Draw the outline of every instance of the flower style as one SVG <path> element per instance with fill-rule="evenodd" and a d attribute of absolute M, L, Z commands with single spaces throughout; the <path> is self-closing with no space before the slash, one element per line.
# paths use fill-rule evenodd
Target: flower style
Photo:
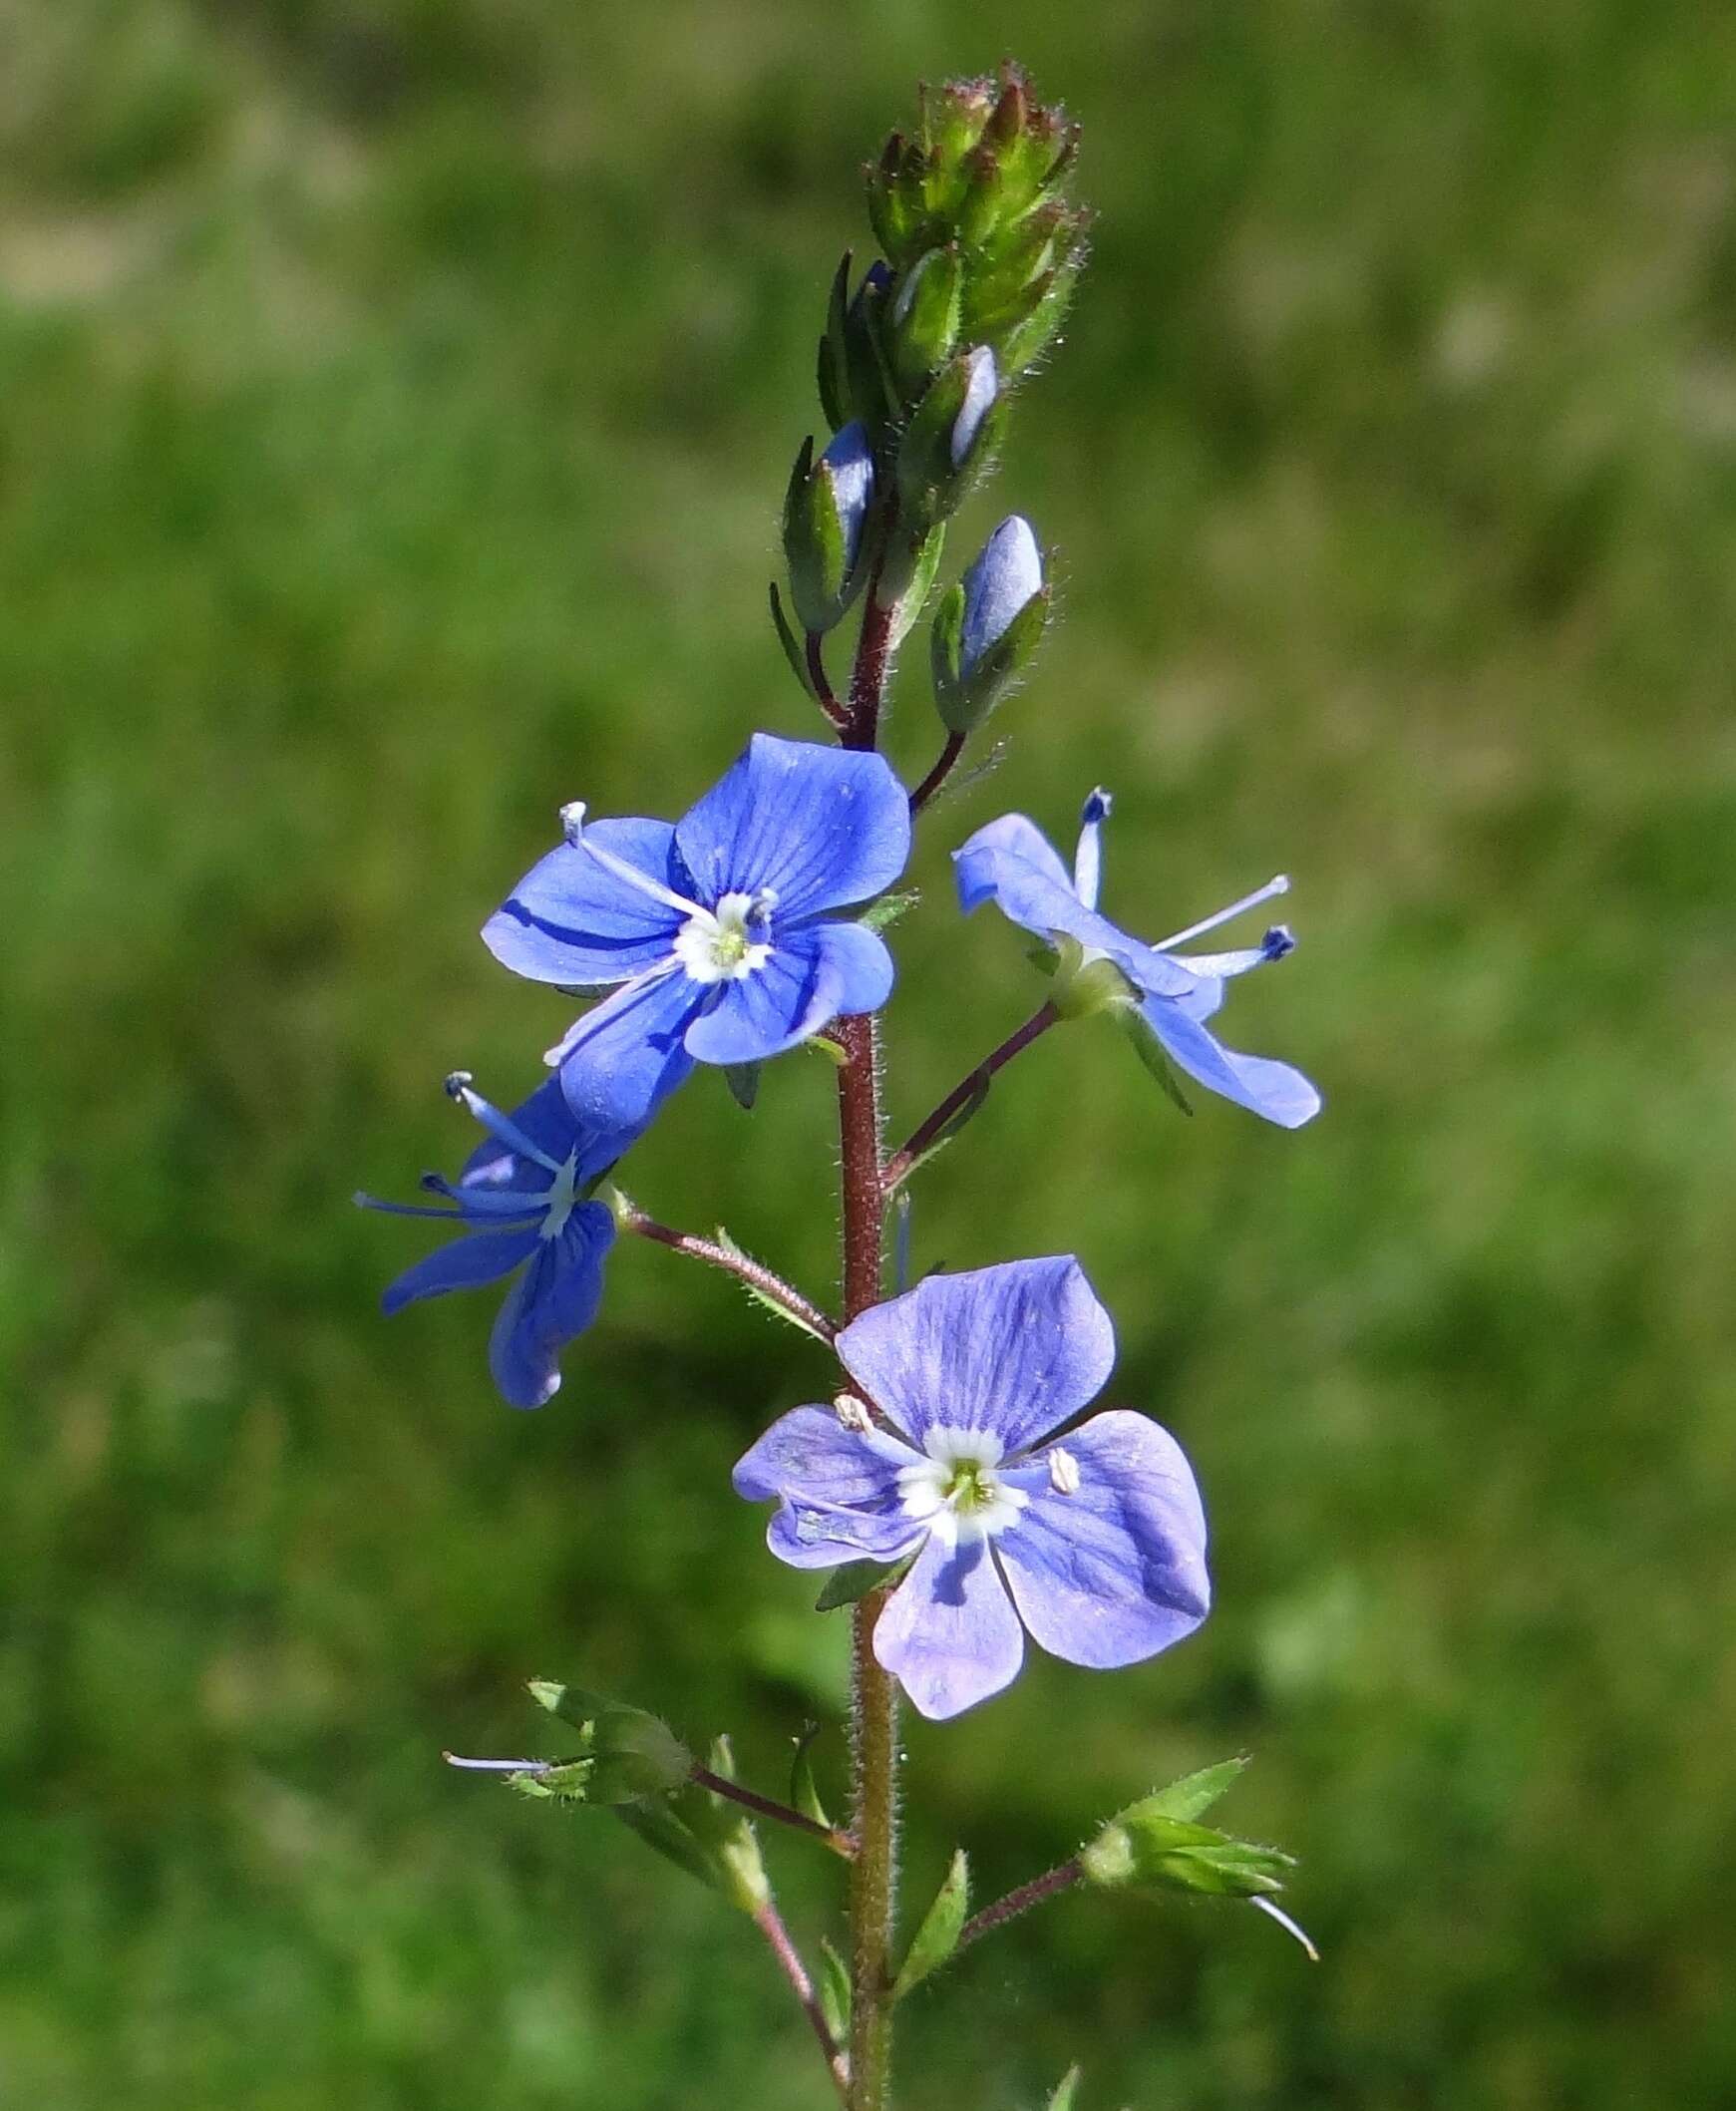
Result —
<path fill-rule="evenodd" d="M 586 824 L 580 803 L 562 810 L 567 841 L 533 868 L 484 929 L 485 942 L 506 966 L 524 976 L 574 990 L 611 991 L 547 1054 L 579 1125 L 615 1131 L 640 1126 L 698 1062 L 734 1066 L 756 1063 L 810 1039 L 838 1016 L 872 1011 L 885 1001 L 893 980 L 892 960 L 881 938 L 854 921 L 826 920 L 824 912 L 866 900 L 895 881 L 909 853 L 907 796 L 883 758 L 758 735 L 725 777 L 676 824 L 627 818 Z"/>
<path fill-rule="evenodd" d="M 1284 1128 L 1298 1128 L 1320 1111 L 1320 1094 L 1297 1070 L 1278 1061 L 1239 1054 L 1222 1046 L 1205 1024 L 1222 1005 L 1225 980 L 1292 951 L 1295 941 L 1286 925 L 1272 925 L 1255 947 L 1211 954 L 1178 954 L 1174 949 L 1289 888 L 1282 875 L 1214 915 L 1153 944 L 1134 938 L 1097 911 L 1102 862 L 1102 825 L 1112 809 L 1109 795 L 1100 788 L 1086 801 L 1072 875 L 1036 825 L 1020 814 L 984 826 L 953 854 L 961 907 L 968 913 L 990 898 L 1009 919 L 1055 945 L 1071 940 L 1079 950 L 1074 977 L 1102 961 L 1119 972 L 1107 1006 L 1137 1017 L 1179 1066 L 1206 1087 Z"/>
<path fill-rule="evenodd" d="M 496 1385 L 511 1406 L 527 1409 L 543 1406 L 559 1387 L 558 1356 L 567 1343 L 590 1327 L 600 1302 L 604 1259 L 616 1232 L 609 1209 L 582 1197 L 635 1139 L 634 1134 L 586 1132 L 575 1123 L 555 1080 L 549 1079 L 509 1116 L 473 1091 L 468 1072 L 450 1076 L 446 1088 L 490 1133 L 470 1156 L 456 1185 L 433 1173 L 423 1177 L 423 1189 L 446 1198 L 448 1207 L 395 1204 L 359 1194 L 357 1203 L 389 1214 L 458 1221 L 464 1234 L 419 1260 L 388 1287 L 381 1302 L 388 1315 L 419 1299 L 494 1282 L 518 1272 L 493 1329 L 489 1356 Z"/>
<path fill-rule="evenodd" d="M 836 1409 L 805 1405 L 781 1418 L 735 1466 L 734 1487 L 747 1500 L 779 1499 L 767 1540 L 777 1558 L 798 1569 L 914 1558 L 874 1626 L 873 1652 L 926 1717 L 949 1718 L 1009 1685 L 1022 1664 L 1024 1629 L 1048 1652 L 1083 1667 L 1120 1667 L 1153 1655 L 1196 1629 L 1209 1610 L 1205 1519 L 1194 1475 L 1174 1438 L 1143 1414 L 1115 1409 L 1095 1416 L 1057 1443 L 1039 1444 L 1093 1401 L 1114 1364 L 1114 1327 L 1075 1258 L 1060 1255 L 934 1277 L 852 1321 L 837 1337 L 838 1356 L 868 1400 L 844 1396 Z"/>

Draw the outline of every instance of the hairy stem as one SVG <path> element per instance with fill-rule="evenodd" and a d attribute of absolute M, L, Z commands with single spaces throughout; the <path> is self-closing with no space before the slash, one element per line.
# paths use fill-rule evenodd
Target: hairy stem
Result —
<path fill-rule="evenodd" d="M 783 1308 L 797 1321 L 830 1343 L 839 1331 L 834 1321 L 776 1273 L 749 1256 L 702 1237 L 663 1225 L 631 1205 L 624 1214 L 616 1213 L 623 1230 L 731 1273 Z"/>
<path fill-rule="evenodd" d="M 903 1146 L 885 1162 L 882 1177 L 883 1196 L 889 1198 L 952 1119 L 985 1090 L 995 1074 L 1057 1022 L 1060 1016 L 1052 1003 L 1047 1003 L 969 1072 L 920 1124 Z"/>
<path fill-rule="evenodd" d="M 850 2096 L 848 2071 L 844 2054 L 833 2035 L 808 1972 L 774 1904 L 769 1899 L 753 1916 L 811 2023 L 837 2089 L 848 2110 Z"/>
<path fill-rule="evenodd" d="M 857 1848 L 851 1834 L 820 1823 L 795 1808 L 757 1794 L 695 1762 L 689 1777 L 699 1786 L 756 1814 L 814 1838 L 846 1859 L 854 1858 Z"/>
<path fill-rule="evenodd" d="M 824 713 L 841 735 L 850 723 L 849 713 L 833 691 L 824 661 L 824 642 L 821 633 L 809 632 L 806 636 L 806 662 L 818 701 Z"/>
<path fill-rule="evenodd" d="M 1077 1861 L 1069 1861 L 1015 1889 L 968 1920 L 959 1935 L 957 1949 L 961 1950 L 984 1935 L 1080 1881 L 1083 1873 Z"/>
<path fill-rule="evenodd" d="M 948 736 L 940 755 L 930 770 L 910 797 L 909 806 L 912 816 L 918 814 L 941 788 L 963 753 L 966 737 L 963 733 L 951 732 Z"/>

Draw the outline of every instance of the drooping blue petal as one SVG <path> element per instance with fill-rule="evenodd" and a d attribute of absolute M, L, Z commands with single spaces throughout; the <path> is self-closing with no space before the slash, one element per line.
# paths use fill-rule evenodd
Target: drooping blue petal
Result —
<path fill-rule="evenodd" d="M 521 1264 L 539 1243 L 535 1227 L 515 1231 L 486 1231 L 470 1232 L 435 1249 L 405 1271 L 382 1294 L 382 1309 L 390 1315 L 415 1301 L 451 1291 L 478 1287 L 498 1280 Z"/>
<path fill-rule="evenodd" d="M 1204 1620 L 1210 1604 L 1205 1517 L 1195 1477 L 1177 1442 L 1155 1422 L 1132 1411 L 1115 1410 L 1094 1417 L 1061 1441 L 1078 1469 L 1078 1485 L 1071 1495 L 1055 1492 L 1043 1463 L 1044 1455 L 1012 1477 L 1030 1498 L 1021 1514 L 993 1543 L 1019 1615 L 1036 1642 L 1070 1663 L 1105 1669 L 1140 1661 L 1188 1635 Z"/>
<path fill-rule="evenodd" d="M 1021 1450 L 1083 1409 L 1100 1392 L 1114 1364 L 1113 1323 L 1072 1255 L 1010 1262 L 961 1274 L 931 1276 L 910 1291 L 870 1309 L 840 1331 L 836 1345 L 839 1358 L 876 1404 L 920 1447 L 930 1428 L 945 1427 L 991 1431 L 1000 1437 L 1005 1455 Z"/>
<path fill-rule="evenodd" d="M 750 1502 L 778 1498 L 781 1507 L 768 1526 L 768 1546 L 781 1561 L 800 1569 L 832 1567 L 853 1559 L 887 1559 L 921 1537 L 924 1527 L 902 1517 L 896 1479 L 899 1469 L 919 1462 L 919 1454 L 879 1430 L 848 1431 L 832 1410 L 808 1405 L 785 1415 L 738 1461 L 731 1480 L 736 1492 Z"/>
<path fill-rule="evenodd" d="M 643 1127 L 659 1104 L 690 1075 L 693 1065 L 681 1039 L 706 993 L 682 972 L 672 972 L 627 985 L 602 1000 L 571 1029 L 550 1059 L 557 1063 L 561 1091 L 576 1122 L 585 1130 L 618 1132 Z"/>
<path fill-rule="evenodd" d="M 484 940 L 503 965 L 530 979 L 581 988 L 611 986 L 667 958 L 681 916 L 667 904 L 639 890 L 582 849 L 565 843 L 535 865 L 483 929 Z M 690 898 L 692 882 L 675 848 L 673 826 L 653 819 L 601 819 L 584 830 L 602 849 L 644 873 L 652 881 Z"/>
<path fill-rule="evenodd" d="M 1006 1587 L 992 1561 L 989 1542 L 980 1538 L 949 1548 L 932 1535 L 878 1617 L 872 1638 L 876 1660 L 897 1679 L 918 1711 L 930 1719 L 948 1719 L 1005 1688 L 1016 1678 L 1023 1656 L 1023 1634 Z"/>
<path fill-rule="evenodd" d="M 1298 1128 L 1318 1114 L 1322 1103 L 1318 1091 L 1299 1071 L 1279 1061 L 1244 1055 L 1224 1048 L 1189 1008 L 1160 997 L 1149 997 L 1139 1009 L 1177 1065 L 1209 1089 L 1286 1129 Z"/>
<path fill-rule="evenodd" d="M 575 1206 L 557 1238 L 545 1240 L 503 1304 L 490 1340 L 490 1363 L 497 1385 L 510 1405 L 527 1409 L 542 1406 L 559 1387 L 558 1357 L 563 1348 L 594 1321 L 602 1293 L 604 1259 L 616 1233 L 612 1213 L 597 1203 Z"/>
<path fill-rule="evenodd" d="M 701 899 L 711 907 L 726 893 L 774 891 L 779 925 L 867 898 L 889 886 L 902 872 L 910 847 L 908 797 L 881 755 L 849 753 L 757 733 L 743 756 L 676 826 L 676 842 Z"/>
<path fill-rule="evenodd" d="M 1067 936 L 1111 959 L 1140 989 L 1165 995 L 1186 996 L 1194 984 L 1188 970 L 1082 903 L 1058 855 L 1027 816 L 1012 815 L 983 827 L 953 854 L 961 908 L 967 913 L 991 898 L 1009 919 L 1041 937 Z"/>
<path fill-rule="evenodd" d="M 881 938 L 856 924 L 828 922 L 800 927 L 777 940 L 772 956 L 751 976 L 718 985 L 707 1009 L 688 1027 L 684 1043 L 689 1054 L 704 1062 L 733 1064 L 761 1061 L 800 1044 L 825 1028 L 838 1015 L 875 1009 L 889 993 L 894 972 L 890 955 Z"/>

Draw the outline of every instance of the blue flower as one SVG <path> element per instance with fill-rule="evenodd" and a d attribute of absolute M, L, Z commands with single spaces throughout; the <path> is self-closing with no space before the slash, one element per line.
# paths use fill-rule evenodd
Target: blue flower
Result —
<path fill-rule="evenodd" d="M 1206 1087 L 1285 1128 L 1299 1127 L 1320 1111 L 1320 1095 L 1308 1080 L 1286 1063 L 1239 1054 L 1222 1046 L 1204 1024 L 1221 1007 L 1226 979 L 1291 952 L 1295 941 L 1285 925 L 1271 926 L 1255 947 L 1213 954 L 1178 954 L 1174 949 L 1289 888 L 1282 875 L 1226 908 L 1153 945 L 1134 938 L 1096 911 L 1101 873 L 1101 831 L 1112 806 L 1108 794 L 1098 789 L 1087 801 L 1072 875 L 1031 820 L 1014 814 L 984 827 L 953 854 L 960 900 L 967 913 L 989 898 L 1014 922 L 1056 945 L 1070 939 L 1079 950 L 1075 969 L 1107 960 L 1124 980 L 1111 1002 L 1127 1008 L 1176 1064 Z"/>
<path fill-rule="evenodd" d="M 638 1127 L 698 1062 L 734 1066 L 767 1059 L 817 1034 L 837 1016 L 872 1011 L 886 1000 L 894 975 L 883 940 L 854 921 L 827 920 L 823 912 L 869 898 L 896 880 L 909 852 L 908 797 L 883 758 L 756 735 L 742 758 L 677 824 L 630 818 L 586 824 L 582 805 L 563 810 L 567 841 L 533 868 L 482 933 L 498 959 L 520 974 L 566 988 L 610 992 L 548 1053 L 580 1126 L 611 1131 Z"/>
<path fill-rule="evenodd" d="M 1014 514 L 999 524 L 964 576 L 964 608 L 960 642 L 959 673 L 967 681 L 987 653 L 1002 639 L 1015 618 L 1044 587 L 1042 559 L 1033 528 L 1026 519 Z"/>
<path fill-rule="evenodd" d="M 606 1206 L 580 1198 L 635 1139 L 634 1134 L 585 1132 L 575 1123 L 554 1080 L 548 1080 L 509 1117 L 473 1091 L 468 1074 L 460 1072 L 448 1079 L 448 1091 L 484 1125 L 490 1137 L 471 1154 L 456 1185 L 432 1174 L 423 1176 L 423 1189 L 446 1198 L 446 1207 L 401 1205 L 358 1195 L 360 1205 L 398 1215 L 458 1221 L 464 1234 L 426 1256 L 392 1283 L 381 1300 L 388 1315 L 421 1298 L 488 1284 L 517 1274 L 493 1329 L 489 1357 L 496 1384 L 511 1406 L 541 1407 L 559 1387 L 558 1355 L 567 1343 L 590 1327 L 601 1299 L 604 1258 L 615 1236 L 615 1221 Z"/>
<path fill-rule="evenodd" d="M 1196 1481 L 1175 1439 L 1144 1415 L 1119 1409 L 1095 1416 L 1054 1444 L 1040 1441 L 1082 1412 L 1105 1384 L 1114 1363 L 1113 1325 L 1074 1258 L 1061 1255 L 928 1278 L 910 1292 L 869 1310 L 838 1334 L 837 1354 L 868 1399 L 843 1396 L 835 1409 L 808 1405 L 782 1417 L 736 1465 L 733 1486 L 747 1500 L 779 1500 L 767 1534 L 772 1553 L 795 1569 L 913 1559 L 874 1626 L 873 1652 L 926 1717 L 950 1717 L 1010 1685 L 1022 1663 L 1024 1632 L 1064 1661 L 1104 1669 L 1143 1660 L 1193 1632 L 1209 1610 L 1205 1520 Z"/>

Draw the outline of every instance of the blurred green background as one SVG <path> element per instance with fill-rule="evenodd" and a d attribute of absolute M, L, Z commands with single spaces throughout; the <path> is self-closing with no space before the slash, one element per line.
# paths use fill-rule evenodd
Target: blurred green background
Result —
<path fill-rule="evenodd" d="M 814 409 L 811 344 L 838 250 L 866 238 L 856 171 L 928 78 L 1021 56 L 1088 127 L 1081 188 L 1102 210 L 1093 270 L 1062 350 L 955 549 L 1016 505 L 1052 543 L 1064 610 L 998 776 L 933 814 L 888 1025 L 900 1132 L 1033 1001 L 1015 935 L 949 908 L 945 849 L 1012 806 L 1064 831 L 1092 782 L 1117 790 L 1107 902 L 1155 932 L 1286 868 L 1303 950 L 1235 994 L 1230 1038 L 1318 1078 L 1328 1112 L 1292 1138 L 1211 1100 L 1182 1122 L 1108 1032 L 1045 1041 L 918 1188 L 919 1265 L 1075 1248 L 1120 1319 L 1118 1400 L 1157 1411 L 1193 1452 L 1215 1517 L 1219 1610 L 1185 1650 L 1114 1678 L 1035 1661 L 1010 1697 L 909 1739 L 912 1891 L 967 1843 L 985 1896 L 1068 1852 L 1096 1816 L 1186 1766 L 1256 1752 L 1227 1819 L 1304 1857 L 1292 1902 L 1327 1953 L 1318 1969 L 1244 1908 L 1062 1900 L 908 2004 L 904 2104 L 1020 2111 L 1081 2058 L 1090 2111 L 1699 2106 L 1736 2100 L 1728 1947 L 1736 1871 L 1730 1162 L 1736 585 L 1736 17 L 1693 0 L 1209 0 L 571 7 L 538 0 L 0 0 L 0 2099 L 49 2111 L 428 2111 L 822 2104 L 814 2052 L 749 1930 L 622 1834 L 446 1774 L 436 1754 L 534 1740 L 523 1675 L 579 1675 L 737 1741 L 748 1776 L 774 1786 L 803 1715 L 838 1710 L 844 1632 L 771 1561 L 726 1468 L 765 1419 L 828 1384 L 822 1359 L 703 1272 L 647 1247 L 617 1252 L 605 1316 L 545 1414 L 516 1417 L 489 1390 L 483 1299 L 378 1319 L 376 1293 L 423 1239 L 347 1205 L 469 1148 L 438 1080 L 463 1061 L 504 1099 L 527 1087 L 566 1007 L 494 966 L 474 931 L 576 795 L 607 811 L 678 811 L 759 726 L 816 735 L 764 620 L 783 478 Z M 820 1292 L 835 1265 L 829 1074 L 792 1057 L 747 1119 L 702 1076 L 633 1161 L 634 1195 L 677 1223 L 718 1222 Z M 830 1872 L 773 1844 L 800 1936 L 829 1925 Z M 913 650 L 892 737 L 911 772 L 937 743 Z"/>

